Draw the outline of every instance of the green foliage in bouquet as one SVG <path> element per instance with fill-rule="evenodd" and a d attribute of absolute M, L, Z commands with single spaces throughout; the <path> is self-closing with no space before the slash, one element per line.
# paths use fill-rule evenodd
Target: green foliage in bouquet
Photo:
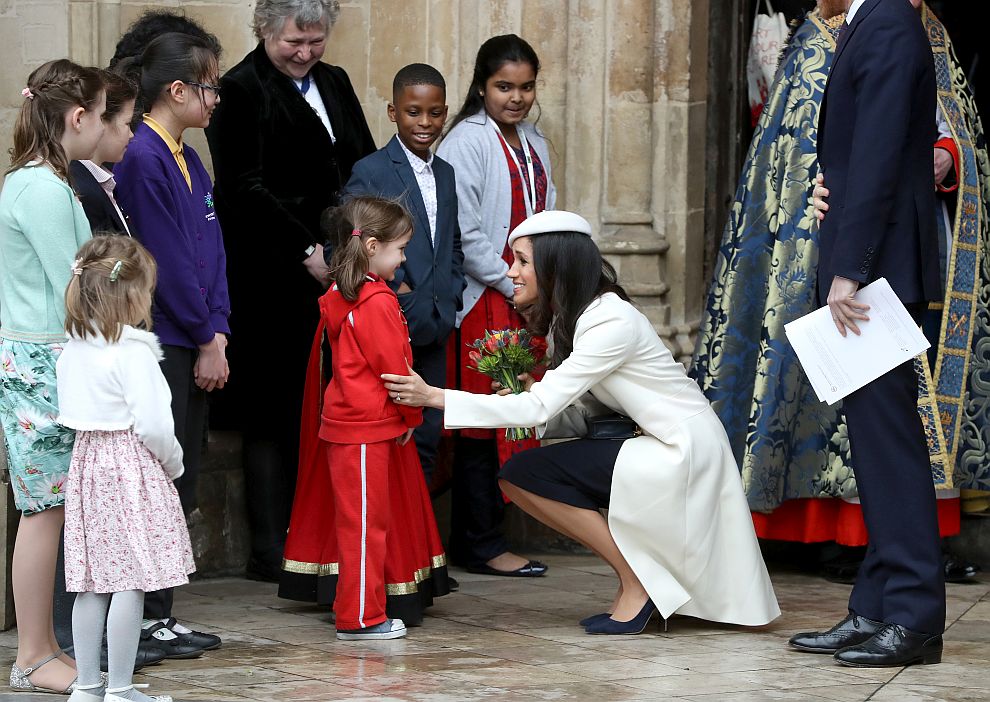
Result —
<path fill-rule="evenodd" d="M 497 381 L 504 387 L 518 394 L 523 390 L 522 385 L 518 378 L 520 374 L 531 372 L 539 360 L 538 351 L 534 346 L 532 334 L 524 329 L 505 329 L 497 331 L 487 331 L 484 337 L 470 344 L 473 350 L 468 354 L 474 365 L 469 367 Z M 519 440 L 533 437 L 533 430 L 528 428 L 511 428 L 506 430 L 506 439 Z"/>

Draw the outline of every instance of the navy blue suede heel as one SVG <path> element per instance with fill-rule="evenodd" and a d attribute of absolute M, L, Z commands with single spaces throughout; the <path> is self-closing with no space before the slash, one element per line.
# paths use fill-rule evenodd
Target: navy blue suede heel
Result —
<path fill-rule="evenodd" d="M 590 634 L 611 635 L 638 634 L 643 632 L 657 609 L 649 598 L 637 616 L 627 622 L 617 621 L 609 617 L 591 622 L 586 627 L 586 632 Z"/>

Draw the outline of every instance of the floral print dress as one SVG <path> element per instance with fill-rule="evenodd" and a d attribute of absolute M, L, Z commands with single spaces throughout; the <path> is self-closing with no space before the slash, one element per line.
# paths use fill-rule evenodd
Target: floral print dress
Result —
<path fill-rule="evenodd" d="M 64 505 L 64 489 L 74 441 L 74 431 L 56 423 L 58 413 L 55 366 L 63 345 L 59 343 L 30 343 L 0 337 L 0 421 L 6 446 L 10 477 L 16 506 L 25 516 Z"/>

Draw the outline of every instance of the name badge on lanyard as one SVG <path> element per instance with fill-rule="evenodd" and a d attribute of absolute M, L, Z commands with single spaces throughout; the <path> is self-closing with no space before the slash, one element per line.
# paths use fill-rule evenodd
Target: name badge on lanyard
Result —
<path fill-rule="evenodd" d="M 517 132 L 526 163 L 525 172 L 521 165 L 514 149 L 505 139 L 497 125 L 492 124 L 499 138 L 505 146 L 517 169 L 523 182 L 524 201 L 527 217 L 534 214 L 537 203 L 537 196 L 534 165 L 527 139 L 523 131 L 517 128 Z"/>

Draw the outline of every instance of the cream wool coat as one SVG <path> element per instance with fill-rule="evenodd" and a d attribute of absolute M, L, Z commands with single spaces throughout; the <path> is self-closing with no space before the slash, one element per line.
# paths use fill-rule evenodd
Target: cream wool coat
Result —
<path fill-rule="evenodd" d="M 645 316 L 613 293 L 608 293 L 592 303 L 578 319 L 572 354 L 527 392 L 510 396 L 480 395 L 446 389 L 444 421 L 447 428 L 537 427 L 541 436 L 582 436 L 589 404 L 599 404 L 632 417 L 645 435 L 625 441 L 618 455 L 612 480 L 608 525 L 617 545 L 665 618 L 677 613 L 711 621 L 760 626 L 778 617 L 780 612 L 756 537 L 739 474 L 723 428 L 703 394 L 666 349 Z"/>

